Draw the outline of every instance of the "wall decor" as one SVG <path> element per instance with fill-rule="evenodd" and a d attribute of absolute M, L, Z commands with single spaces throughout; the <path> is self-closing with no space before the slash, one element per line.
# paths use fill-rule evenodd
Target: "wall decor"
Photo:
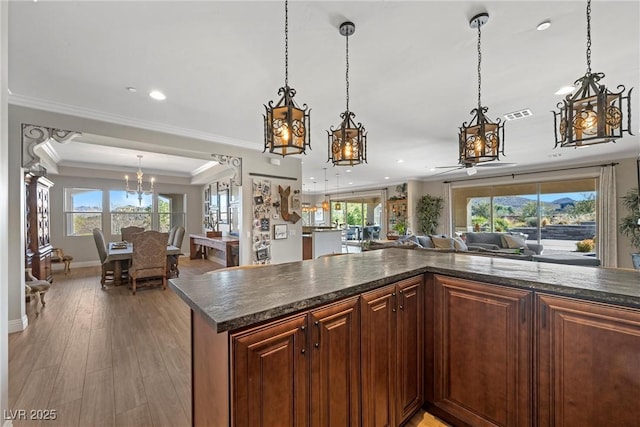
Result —
<path fill-rule="evenodd" d="M 287 239 L 288 235 L 288 229 L 286 224 L 277 224 L 275 225 L 274 226 L 274 239 L 276 240 L 283 239 Z"/>
<path fill-rule="evenodd" d="M 271 182 L 268 180 L 254 179 L 252 185 L 253 209 L 252 252 L 253 250 L 253 264 L 270 264 L 271 254 L 270 250 L 271 246 L 270 219 L 273 209 L 273 202 L 271 196 Z"/>
<path fill-rule="evenodd" d="M 278 186 L 278 190 L 280 197 L 280 212 L 282 219 L 289 222 L 296 223 L 302 218 L 297 212 L 289 212 L 289 197 L 292 189 L 288 186 L 284 189 L 282 186 Z"/>

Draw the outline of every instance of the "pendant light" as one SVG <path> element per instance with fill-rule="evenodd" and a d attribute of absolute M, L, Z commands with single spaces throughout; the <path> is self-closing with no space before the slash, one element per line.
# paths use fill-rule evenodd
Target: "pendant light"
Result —
<path fill-rule="evenodd" d="M 339 178 L 340 174 L 338 173 L 336 174 L 337 184 L 337 191 L 336 198 L 338 201 L 336 202 L 334 207 L 336 211 L 340 211 L 342 210 L 339 196 Z"/>
<path fill-rule="evenodd" d="M 334 166 L 352 166 L 367 162 L 366 155 L 367 133 L 361 122 L 356 125 L 354 121 L 355 115 L 349 108 L 349 38 L 355 31 L 355 25 L 351 22 L 345 22 L 340 25 L 339 31 L 341 35 L 345 36 L 346 40 L 346 111 L 339 116 L 343 119 L 336 130 L 331 126 L 328 132 L 328 161 L 332 161 Z"/>
<path fill-rule="evenodd" d="M 586 51 L 587 65 L 586 74 L 574 82 L 575 86 L 581 85 L 574 95 L 569 94 L 563 101 L 557 104 L 558 111 L 554 111 L 554 123 L 555 147 L 577 147 L 612 142 L 623 136 L 623 131 L 633 135 L 631 131 L 631 112 L 630 95 L 633 88 L 624 97 L 625 86 L 618 85 L 619 92 L 612 92 L 603 85 L 597 83 L 605 77 L 605 73 L 592 73 L 591 68 L 591 0 L 588 0 L 586 12 L 587 20 L 587 47 Z M 627 111 L 627 128 L 623 129 L 624 116 L 622 106 L 626 102 Z"/>
<path fill-rule="evenodd" d="M 500 154 L 504 155 L 504 123 L 498 118 L 495 123 L 491 122 L 485 115 L 489 108 L 482 106 L 481 99 L 481 27 L 489 20 L 489 13 L 480 13 L 472 18 L 469 24 L 471 28 L 477 28 L 478 36 L 477 42 L 478 62 L 478 106 L 470 112 L 473 116 L 470 123 L 464 122 L 460 128 L 459 139 L 459 163 L 465 166 L 497 160 Z"/>
<path fill-rule="evenodd" d="M 265 106 L 264 127 L 265 146 L 263 151 L 283 155 L 306 154 L 305 149 L 310 146 L 310 111 L 305 103 L 300 109 L 294 100 L 296 90 L 288 86 L 288 1 L 285 1 L 285 84 L 277 91 L 281 98 L 274 107 L 272 100 Z"/>
<path fill-rule="evenodd" d="M 327 197 L 328 196 L 327 189 L 327 181 L 328 183 L 327 176 L 327 168 L 323 168 L 324 170 L 324 176 L 325 188 L 324 195 L 325 199 L 322 202 L 322 207 L 323 211 L 329 211 L 330 205 L 330 203 Z"/>

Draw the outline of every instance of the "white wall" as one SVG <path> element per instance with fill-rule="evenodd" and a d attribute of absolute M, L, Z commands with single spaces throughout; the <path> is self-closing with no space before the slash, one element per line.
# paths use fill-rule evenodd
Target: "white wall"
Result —
<path fill-rule="evenodd" d="M 8 171 L 9 167 L 8 146 L 8 106 L 7 102 L 8 92 L 7 78 L 8 66 L 8 2 L 2 1 L 0 5 L 0 206 L 4 207 L 0 211 L 0 236 L 7 236 L 9 232 L 8 211 L 5 207 L 9 205 L 8 188 Z M 0 410 L 4 413 L 8 408 L 8 325 L 8 290 L 9 282 L 8 259 L 10 243 L 8 238 L 0 238 Z"/>
<path fill-rule="evenodd" d="M 54 184 L 50 193 L 51 242 L 53 247 L 61 247 L 68 254 L 73 256 L 74 260 L 71 266 L 98 265 L 99 259 L 93 236 L 66 236 L 64 209 L 64 188 L 80 188 L 101 189 L 107 194 L 109 190 L 123 190 L 123 179 L 116 180 L 93 177 L 89 178 L 81 178 L 73 176 L 47 175 Z M 167 184 L 162 182 L 162 177 L 156 176 L 155 193 L 163 193 L 186 194 L 187 208 L 185 215 L 185 237 L 182 248 L 185 253 L 189 250 L 189 234 L 202 233 L 202 196 L 201 192 L 202 186 Z M 103 231 L 107 240 L 113 241 L 121 239 L 119 234 L 111 235 L 110 217 L 108 213 L 110 207 L 103 202 Z M 88 176 L 92 171 L 87 171 Z"/>

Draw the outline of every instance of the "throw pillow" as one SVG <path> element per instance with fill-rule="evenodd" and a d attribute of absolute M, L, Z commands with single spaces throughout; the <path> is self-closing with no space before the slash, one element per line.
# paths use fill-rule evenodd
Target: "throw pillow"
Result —
<path fill-rule="evenodd" d="M 459 251 L 468 251 L 468 248 L 466 244 L 462 238 L 460 237 L 455 237 L 454 239 L 453 237 L 454 243 L 454 248 Z"/>
<path fill-rule="evenodd" d="M 504 234 L 500 236 L 503 242 L 503 246 L 507 248 L 512 249 L 522 248 L 526 247 L 526 243 L 523 237 L 514 235 Z"/>
<path fill-rule="evenodd" d="M 434 246 L 429 236 L 417 236 L 418 242 L 423 248 L 434 248 Z"/>
<path fill-rule="evenodd" d="M 454 249 L 454 241 L 452 238 L 444 237 L 439 237 L 431 236 L 431 239 L 435 247 L 435 248 L 442 249 Z"/>

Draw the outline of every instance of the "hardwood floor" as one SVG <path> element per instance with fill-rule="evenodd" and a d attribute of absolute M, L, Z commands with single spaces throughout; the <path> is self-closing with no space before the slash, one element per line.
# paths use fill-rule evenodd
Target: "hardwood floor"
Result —
<path fill-rule="evenodd" d="M 9 404 L 12 411 L 25 410 L 26 419 L 15 419 L 12 424 L 17 427 L 34 425 L 61 426 L 191 426 L 190 316 L 189 309 L 171 290 L 143 289 L 133 296 L 125 285 L 101 290 L 99 268 L 90 268 L 74 268 L 67 277 L 61 272 L 54 272 L 54 283 L 45 298 L 47 304 L 36 318 L 33 301 L 26 306 L 30 325 L 25 331 L 9 335 Z M 181 277 L 193 276 L 218 268 L 217 264 L 206 260 L 190 260 L 183 256 L 180 260 Z M 406 425 L 412 427 L 436 427 L 447 426 L 422 410 Z M 30 420 L 30 410 L 55 410 L 55 420 Z"/>

